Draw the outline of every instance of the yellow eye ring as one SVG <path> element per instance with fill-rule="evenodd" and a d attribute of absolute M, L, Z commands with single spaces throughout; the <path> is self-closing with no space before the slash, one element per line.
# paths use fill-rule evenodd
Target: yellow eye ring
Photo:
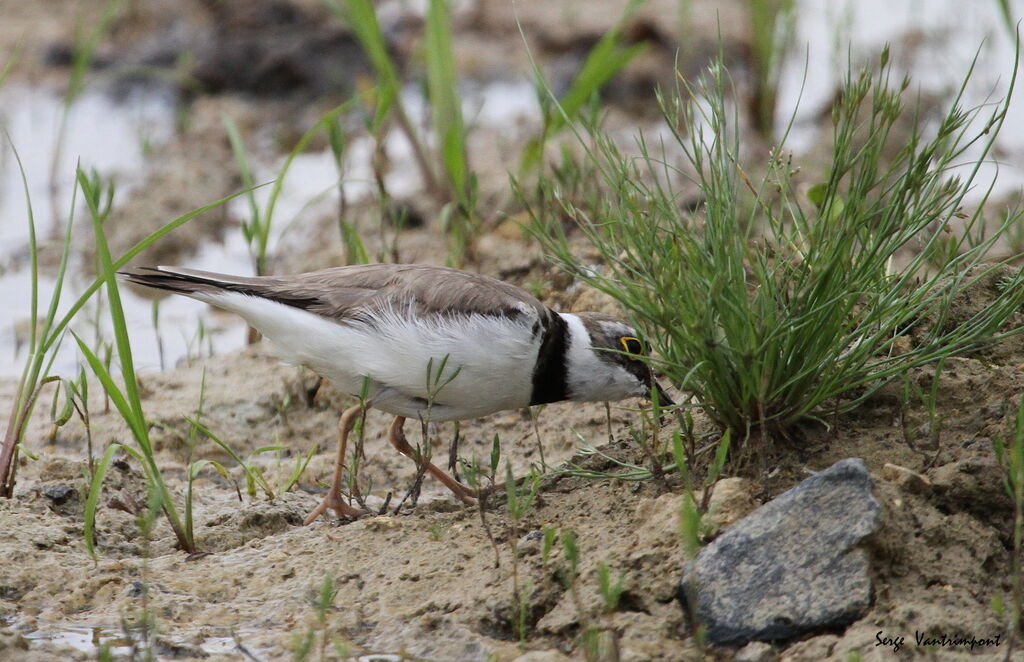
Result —
<path fill-rule="evenodd" d="M 638 338 L 626 336 L 626 337 L 619 337 L 620 344 L 627 353 L 639 355 L 639 354 L 643 354 L 643 346 L 641 342 Z"/>

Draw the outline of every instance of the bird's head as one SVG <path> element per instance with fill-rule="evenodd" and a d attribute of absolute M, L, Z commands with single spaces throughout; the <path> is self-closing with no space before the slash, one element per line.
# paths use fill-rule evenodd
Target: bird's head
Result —
<path fill-rule="evenodd" d="M 568 384 L 571 399 L 585 401 L 614 401 L 629 397 L 649 397 L 653 386 L 656 390 L 661 406 L 670 406 L 674 403 L 655 378 L 649 364 L 645 361 L 650 349 L 641 339 L 634 328 L 621 319 L 597 313 L 576 313 L 566 318 L 576 318 L 569 323 L 570 333 Z"/>

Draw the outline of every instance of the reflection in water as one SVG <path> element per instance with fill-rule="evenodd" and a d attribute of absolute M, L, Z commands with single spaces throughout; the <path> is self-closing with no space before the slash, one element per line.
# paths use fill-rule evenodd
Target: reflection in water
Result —
<path fill-rule="evenodd" d="M 106 646 L 114 657 L 131 655 L 133 646 L 142 642 L 119 629 L 100 626 L 74 626 L 50 633 L 39 631 L 24 634 L 27 639 L 35 641 L 47 641 L 59 646 L 64 646 L 91 655 L 97 655 L 102 647 Z M 244 641 L 247 637 L 258 633 L 254 630 L 244 629 L 236 632 L 235 636 L 221 636 L 207 637 L 198 642 L 189 643 L 185 636 L 168 637 L 161 639 L 168 644 L 181 646 L 198 651 L 206 655 L 226 655 L 239 652 L 238 641 L 248 650 L 255 653 L 263 652 Z M 344 660 L 355 662 L 430 662 L 424 659 L 410 656 L 403 653 L 371 653 L 359 652 Z"/>
<path fill-rule="evenodd" d="M 137 645 L 141 642 L 119 629 L 99 626 L 73 626 L 51 633 L 38 631 L 25 634 L 26 639 L 38 641 L 47 641 L 60 646 L 65 646 L 94 656 L 105 646 L 113 656 L 126 656 L 132 653 L 133 645 Z M 235 640 L 231 637 L 207 637 L 193 647 L 208 655 L 227 654 L 237 650 Z M 168 638 L 169 643 L 183 645 L 185 640 L 180 637 Z"/>

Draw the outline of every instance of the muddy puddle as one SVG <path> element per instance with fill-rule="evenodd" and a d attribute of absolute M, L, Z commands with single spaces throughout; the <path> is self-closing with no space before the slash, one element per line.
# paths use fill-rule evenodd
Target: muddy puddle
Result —
<path fill-rule="evenodd" d="M 27 638 L 32 641 L 45 641 L 60 647 L 67 647 L 90 656 L 97 656 L 104 648 L 115 656 L 129 656 L 134 647 L 141 647 L 145 642 L 135 640 L 113 627 L 89 626 L 80 626 L 53 633 L 37 631 L 27 634 Z M 229 654 L 235 652 L 237 646 L 233 637 L 210 637 L 197 644 L 198 650 L 207 655 Z"/>
<path fill-rule="evenodd" d="M 40 642 L 45 641 L 57 647 L 70 649 L 94 658 L 104 650 L 116 658 L 130 657 L 134 651 L 143 650 L 147 643 L 137 636 L 128 636 L 117 627 L 89 626 L 79 626 L 52 633 L 38 631 L 27 633 L 26 638 L 30 641 Z M 196 642 L 187 642 L 183 639 L 162 638 L 158 650 L 162 647 L 166 655 L 174 657 L 176 650 L 186 649 L 197 651 L 206 657 L 223 657 L 241 655 L 245 645 L 240 643 L 249 632 L 243 631 L 226 636 L 209 636 Z M 436 662 L 399 653 L 386 653 L 355 653 L 344 659 L 348 662 Z"/>
<path fill-rule="evenodd" d="M 86 92 L 70 106 L 60 142 L 63 98 L 46 89 L 12 86 L 0 91 L 0 116 L 11 138 L 0 151 L 0 244 L 8 248 L 0 252 L 0 304 L 14 311 L 30 310 L 31 274 L 27 254 L 26 196 L 12 145 L 19 148 L 40 242 L 57 252 L 70 205 L 75 163 L 116 183 L 115 205 L 129 195 L 143 195 L 148 172 L 160 162 L 159 147 L 172 137 L 180 101 L 168 92 L 135 84 L 129 92 L 99 89 Z M 272 149 L 273 138 L 264 132 L 254 137 L 250 165 L 255 183 L 264 185 L 253 193 L 262 213 L 275 197 L 269 244 L 272 254 L 299 251 L 316 243 L 320 228 L 314 221 L 338 208 L 339 173 L 330 149 L 295 155 L 279 192 L 271 185 L 282 171 L 286 158 Z M 130 326 L 150 330 L 132 338 L 141 370 L 161 370 L 191 360 L 240 348 L 246 340 L 245 325 L 235 318 L 216 314 L 203 304 L 178 297 L 163 298 L 157 302 L 126 289 L 123 303 Z M 469 87 L 463 99 L 466 118 L 480 129 L 511 131 L 504 139 L 515 142 L 515 127 L 535 127 L 539 113 L 533 86 L 525 79 Z M 199 242 L 179 266 L 245 275 L 253 274 L 251 251 L 238 227 L 210 241 Z M 348 203 L 358 205 L 376 191 L 372 167 L 373 140 L 362 135 L 348 142 L 341 174 L 342 192 Z M 415 195 L 422 185 L 408 140 L 396 132 L 386 143 L 385 152 L 393 165 L 385 179 L 390 194 L 404 199 Z M 28 315 L 11 317 L 0 335 L 0 376 L 18 376 L 25 356 Z M 429 121 L 423 96 L 417 89 L 404 90 L 405 102 L 416 123 Z M 226 204 L 226 214 L 237 223 L 251 214 L 249 198 L 241 197 Z M 67 346 L 56 360 L 54 373 L 72 373 L 80 358 Z M 64 295 L 64 311 L 83 277 L 81 255 L 74 254 L 71 263 L 71 292 Z M 54 286 L 52 271 L 44 269 L 39 282 L 41 307 L 45 309 Z M 78 210 L 76 241 L 91 231 L 90 220 Z"/>

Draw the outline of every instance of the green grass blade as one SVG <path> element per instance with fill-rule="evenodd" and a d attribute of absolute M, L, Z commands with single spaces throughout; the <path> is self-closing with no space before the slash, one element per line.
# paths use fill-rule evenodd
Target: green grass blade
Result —
<path fill-rule="evenodd" d="M 83 355 L 117 410 L 128 425 L 136 438 L 144 434 L 144 430 L 140 429 L 138 419 L 128 400 L 113 379 L 103 362 L 95 353 L 78 335 L 71 331 Z"/>
<path fill-rule="evenodd" d="M 197 420 L 188 416 L 184 416 L 185 420 L 196 429 L 206 436 L 224 451 L 243 469 L 247 467 L 246 463 L 231 447 L 208 428 Z"/>
<path fill-rule="evenodd" d="M 79 169 L 78 174 L 79 185 L 89 206 L 93 221 L 94 233 L 100 270 L 106 286 L 108 301 L 108 309 L 114 332 L 118 358 L 121 369 L 125 398 L 132 410 L 133 417 L 139 420 L 139 424 L 144 427 L 144 419 L 127 327 L 114 268 L 103 226 L 105 216 L 96 204 L 96 191 L 83 170 Z M 147 434 L 141 435 L 149 441 Z"/>
<path fill-rule="evenodd" d="M 567 92 L 558 102 L 558 112 L 551 113 L 547 119 L 550 132 L 558 131 L 567 121 L 574 120 L 582 109 L 607 82 L 633 59 L 647 48 L 643 43 L 625 47 L 620 44 L 621 34 L 617 28 L 605 34 L 592 50 L 580 71 Z"/>
<path fill-rule="evenodd" d="M 71 203 L 63 243 L 60 261 L 55 281 L 55 285 L 44 322 L 42 333 L 44 337 L 53 327 L 64 286 L 71 249 L 72 241 L 72 232 L 77 204 L 78 188 L 74 187 L 72 191 Z M 55 358 L 56 351 L 54 351 L 51 358 Z"/>
<path fill-rule="evenodd" d="M 185 520 L 186 534 L 189 540 L 194 540 L 193 495 L 193 482 L 205 466 L 211 466 L 224 478 L 229 482 L 234 482 L 225 467 L 214 460 L 202 459 L 194 462 L 189 465 L 187 471 L 187 485 L 185 507 Z"/>
<path fill-rule="evenodd" d="M 111 258 L 103 226 L 109 207 L 101 210 L 98 204 L 100 191 L 80 168 L 77 178 L 92 215 L 100 270 L 100 277 L 107 287 L 108 309 L 115 336 L 115 344 L 124 386 L 124 392 L 117 388 L 105 367 L 95 354 L 76 336 L 83 353 L 107 390 L 122 416 L 131 429 L 144 458 L 143 464 L 151 491 L 158 500 L 183 550 L 194 552 L 194 543 L 188 535 L 189 526 L 182 523 L 154 456 L 148 434 L 148 427 L 140 398 L 128 332 L 117 284 L 115 267 Z"/>
<path fill-rule="evenodd" d="M 3 129 L 5 137 L 13 152 L 21 179 L 26 205 L 26 210 L 29 234 L 28 243 L 30 262 L 31 291 L 30 298 L 30 325 L 29 352 L 30 356 L 35 354 L 38 341 L 38 252 L 35 219 L 27 177 L 20 154 L 5 126 Z"/>
<path fill-rule="evenodd" d="M 71 210 L 66 230 L 56 282 L 47 313 L 41 326 L 39 322 L 39 285 L 38 252 L 35 219 L 28 182 L 21 157 L 8 132 L 4 128 L 4 134 L 15 156 L 25 196 L 29 235 L 30 275 L 30 315 L 29 352 L 20 377 L 17 393 L 4 436 L 4 444 L 0 454 L 3 466 L 0 470 L 0 491 L 6 493 L 13 488 L 13 473 L 11 466 L 17 449 L 23 440 L 27 422 L 32 415 L 37 399 L 40 384 L 45 381 L 56 357 L 56 351 L 48 352 L 41 341 L 52 327 L 61 295 L 71 246 L 71 235 L 77 190 L 73 191 Z"/>
<path fill-rule="evenodd" d="M 315 444 L 309 450 L 304 457 L 297 458 L 296 465 L 289 476 L 289 479 L 281 489 L 281 493 L 287 493 L 291 488 L 295 486 L 305 471 L 311 459 L 319 449 L 319 445 Z"/>
<path fill-rule="evenodd" d="M 93 559 L 97 558 L 94 545 L 94 531 L 96 511 L 104 480 L 110 464 L 116 452 L 125 448 L 122 444 L 111 443 L 105 451 L 101 459 L 95 468 L 84 508 L 84 514 L 83 535 L 87 550 Z"/>
<path fill-rule="evenodd" d="M 258 251 L 261 256 L 266 254 L 269 238 L 269 233 L 277 201 L 288 173 L 296 157 L 304 152 L 318 132 L 332 122 L 351 105 L 351 100 L 335 107 L 329 111 L 312 127 L 303 134 L 289 153 L 272 185 L 263 219 L 263 223 L 259 237 Z"/>
<path fill-rule="evenodd" d="M 466 136 L 457 79 L 450 19 L 447 0 L 430 0 L 425 25 L 425 49 L 428 92 L 436 137 L 441 147 L 442 160 L 451 186 L 457 200 L 466 206 L 469 187 L 466 148 Z"/>
<path fill-rule="evenodd" d="M 281 445 L 270 445 L 258 448 L 251 452 L 250 457 L 254 457 L 258 455 L 270 452 L 274 452 L 284 450 L 288 447 Z"/>
<path fill-rule="evenodd" d="M 543 112 L 543 127 L 541 135 L 526 144 L 520 157 L 520 172 L 536 167 L 540 161 L 547 138 L 576 120 L 581 110 L 600 90 L 607 83 L 633 59 L 646 49 L 645 43 L 626 46 L 622 43 L 622 33 L 624 25 L 640 5 L 643 0 L 631 0 L 618 23 L 595 44 L 567 90 L 560 99 L 554 94 L 533 54 L 523 29 L 517 18 L 517 26 L 521 39 L 525 45 L 537 86 Z"/>
<path fill-rule="evenodd" d="M 241 224 L 247 243 L 251 244 L 254 238 L 260 235 L 262 225 L 259 206 L 255 197 L 254 180 L 250 164 L 249 156 L 242 138 L 233 119 L 228 114 L 222 114 L 221 119 L 227 133 L 229 140 L 242 181 L 243 186 L 247 191 L 247 197 L 250 208 L 250 220 Z"/>
<path fill-rule="evenodd" d="M 389 114 L 398 97 L 401 87 L 397 72 L 387 47 L 386 41 L 379 24 L 373 4 L 370 0 L 323 0 L 325 5 L 341 20 L 349 25 L 355 33 L 376 74 L 378 85 L 375 114 L 370 133 L 376 133 Z"/>
<path fill-rule="evenodd" d="M 65 103 L 65 107 L 69 107 L 75 100 L 85 87 L 85 77 L 99 43 L 125 3 L 125 0 L 109 0 L 103 7 L 98 20 L 91 30 L 85 34 L 79 29 L 75 40 Z"/>
<path fill-rule="evenodd" d="M 568 90 L 556 104 L 556 112 L 551 113 L 545 119 L 549 133 L 557 131 L 568 121 L 574 121 L 585 104 L 613 77 L 634 58 L 647 48 L 643 43 L 625 47 L 622 42 L 623 29 L 626 23 L 642 3 L 642 0 L 632 0 L 615 26 L 604 35 L 591 50 Z"/>

